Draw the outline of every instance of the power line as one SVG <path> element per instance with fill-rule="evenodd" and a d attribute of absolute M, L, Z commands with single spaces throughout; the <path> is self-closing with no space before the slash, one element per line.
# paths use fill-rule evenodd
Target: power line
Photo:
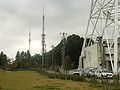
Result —
<path fill-rule="evenodd" d="M 58 43 L 59 45 L 59 43 L 61 40 L 60 36 L 58 34 L 58 38 L 57 36 L 56 39 L 50 44 L 56 46 Z"/>

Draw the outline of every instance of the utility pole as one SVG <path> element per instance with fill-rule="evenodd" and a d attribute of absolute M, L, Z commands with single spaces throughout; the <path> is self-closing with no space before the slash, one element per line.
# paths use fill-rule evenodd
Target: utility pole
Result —
<path fill-rule="evenodd" d="M 65 32 L 59 34 L 63 35 L 62 36 L 63 42 L 62 55 L 62 63 L 64 71 L 64 74 L 67 75 L 66 65 L 65 58 L 65 47 L 66 37 L 67 33 L 63 33 Z M 67 78 L 68 77 L 65 77 L 65 81 Z"/>
<path fill-rule="evenodd" d="M 42 39 L 42 71 L 44 69 L 44 65 L 45 55 L 44 56 L 45 52 L 45 46 L 46 48 L 45 39 L 45 34 L 46 36 L 45 31 L 45 19 L 44 8 L 44 4 L 45 6 L 44 0 L 43 1 L 43 9 L 42 22 L 42 35 L 41 33 Z"/>
<path fill-rule="evenodd" d="M 30 24 L 29 27 L 29 51 L 31 54 L 31 33 Z"/>
<path fill-rule="evenodd" d="M 52 70 L 54 70 L 54 45 L 51 45 L 52 49 Z"/>

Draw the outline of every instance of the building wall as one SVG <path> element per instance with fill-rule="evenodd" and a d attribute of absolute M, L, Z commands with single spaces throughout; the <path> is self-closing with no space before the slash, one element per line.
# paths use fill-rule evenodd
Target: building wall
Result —
<path fill-rule="evenodd" d="M 102 63 L 103 58 L 104 60 L 105 67 L 103 67 L 110 71 L 112 71 L 111 60 L 110 59 L 109 50 L 107 45 L 107 41 L 104 41 L 103 45 L 102 46 L 103 51 L 101 51 L 100 44 L 101 43 L 97 43 L 91 46 L 85 48 L 84 53 L 80 55 L 83 55 L 81 56 L 83 60 L 80 61 L 83 61 L 79 63 L 83 63 L 81 65 L 83 64 L 83 67 L 84 69 L 88 67 L 92 67 L 103 68 Z M 111 47 L 110 53 L 111 53 L 112 62 L 114 63 L 114 46 L 113 39 L 109 39 L 109 46 L 112 42 L 113 44 Z M 118 55 L 118 67 L 119 71 L 120 71 L 119 67 L 120 69 L 120 38 L 118 38 L 118 53 L 117 51 Z"/>
<path fill-rule="evenodd" d="M 85 55 L 86 53 L 84 60 L 84 68 L 91 67 L 98 67 L 99 66 L 98 57 L 98 53 L 99 55 L 98 50 L 98 46 L 99 45 L 95 44 L 91 46 L 90 46 L 85 49 Z"/>

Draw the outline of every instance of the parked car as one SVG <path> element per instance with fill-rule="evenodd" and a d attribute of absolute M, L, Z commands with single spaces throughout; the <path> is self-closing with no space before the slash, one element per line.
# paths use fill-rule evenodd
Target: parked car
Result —
<path fill-rule="evenodd" d="M 83 75 L 83 76 L 87 77 L 91 77 L 95 76 L 95 72 L 97 68 L 90 67 L 85 69 L 84 68 Z"/>
<path fill-rule="evenodd" d="M 82 74 L 84 77 L 90 77 L 89 70 L 85 69 Z"/>
<path fill-rule="evenodd" d="M 95 75 L 95 71 L 93 70 L 89 72 L 90 77 L 94 77 Z"/>
<path fill-rule="evenodd" d="M 73 71 L 75 72 L 72 73 L 72 75 L 81 76 L 82 72 L 81 70 L 77 69 Z"/>
<path fill-rule="evenodd" d="M 106 78 L 113 78 L 113 73 L 103 69 L 104 70 L 100 69 L 97 69 L 95 72 L 95 76 L 99 77 L 97 78 L 103 78 L 101 77 Z"/>

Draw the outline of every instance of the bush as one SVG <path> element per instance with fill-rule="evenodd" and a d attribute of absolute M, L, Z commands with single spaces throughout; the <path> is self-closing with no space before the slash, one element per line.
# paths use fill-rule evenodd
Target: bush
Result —
<path fill-rule="evenodd" d="M 82 76 L 80 76 L 68 75 L 67 76 L 62 74 L 58 74 L 60 75 L 57 75 L 57 79 L 58 78 L 65 80 L 65 77 L 67 77 L 67 80 L 80 81 L 82 82 L 85 81 L 84 77 Z"/>
<path fill-rule="evenodd" d="M 56 78 L 56 74 L 50 74 L 49 72 L 49 78 Z"/>
<path fill-rule="evenodd" d="M 91 77 L 90 80 L 90 82 L 95 83 L 99 83 L 96 79 L 96 77 Z"/>
<path fill-rule="evenodd" d="M 56 74 L 56 78 L 59 78 L 65 80 L 65 75 L 61 74 L 57 75 Z"/>
<path fill-rule="evenodd" d="M 82 81 L 81 82 L 85 81 L 84 77 L 83 76 L 79 76 L 69 75 L 67 77 L 68 80 L 78 81 Z"/>
<path fill-rule="evenodd" d="M 113 83 L 115 86 L 119 86 L 119 75 L 114 75 L 113 82 Z"/>
<path fill-rule="evenodd" d="M 43 75 L 48 76 L 50 78 L 58 78 L 63 80 L 67 79 L 67 80 L 80 81 L 82 82 L 85 81 L 84 77 L 82 76 L 78 76 L 70 75 L 56 74 L 50 73 L 43 71 L 39 71 L 41 70 L 37 71 Z"/>

